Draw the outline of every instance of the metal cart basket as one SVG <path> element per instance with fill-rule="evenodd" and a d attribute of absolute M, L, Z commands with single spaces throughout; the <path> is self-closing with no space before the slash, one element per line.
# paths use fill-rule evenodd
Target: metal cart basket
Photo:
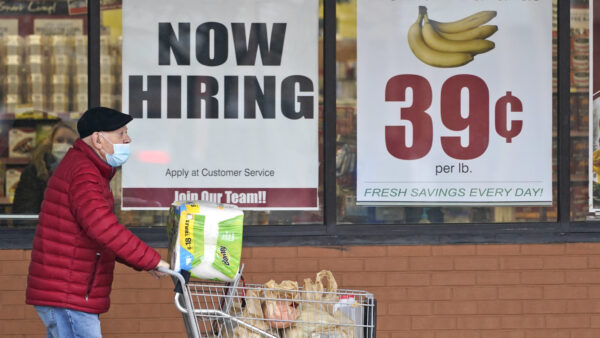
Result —
<path fill-rule="evenodd" d="M 159 271 L 171 275 L 176 285 L 174 302 L 177 309 L 182 312 L 188 336 L 196 338 L 205 337 L 218 337 L 231 338 L 235 337 L 330 338 L 370 338 L 376 336 L 376 300 L 370 292 L 356 290 L 338 290 L 334 292 L 325 292 L 307 291 L 300 288 L 293 290 L 271 289 L 259 284 L 245 284 L 241 275 L 243 265 L 232 283 L 193 280 L 187 281 L 182 274 L 169 269 L 159 268 Z"/>

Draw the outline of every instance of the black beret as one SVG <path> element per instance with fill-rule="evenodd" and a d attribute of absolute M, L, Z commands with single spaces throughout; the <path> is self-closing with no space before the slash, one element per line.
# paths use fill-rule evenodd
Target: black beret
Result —
<path fill-rule="evenodd" d="M 95 107 L 89 109 L 82 115 L 77 124 L 77 129 L 81 138 L 85 138 L 95 132 L 104 131 L 114 131 L 124 126 L 133 119 L 131 116 L 109 108 L 103 107 Z"/>

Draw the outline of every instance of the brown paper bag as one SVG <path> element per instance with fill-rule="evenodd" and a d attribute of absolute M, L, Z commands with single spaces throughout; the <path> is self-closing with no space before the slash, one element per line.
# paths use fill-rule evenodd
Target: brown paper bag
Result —
<path fill-rule="evenodd" d="M 267 332 L 271 331 L 265 321 L 264 318 L 259 292 L 251 289 L 246 291 L 246 295 L 245 299 L 246 305 L 242 312 L 241 320 L 257 328 Z M 243 326 L 239 325 L 233 330 L 234 338 L 260 338 L 264 336 Z"/>
<path fill-rule="evenodd" d="M 353 325 L 352 320 L 342 313 L 333 311 L 334 306 L 339 300 L 337 293 L 337 283 L 330 270 L 322 270 L 317 274 L 314 283 L 310 278 L 304 279 L 304 290 L 302 299 L 300 302 L 299 311 L 300 315 L 295 326 L 287 329 L 281 330 L 281 337 L 292 338 L 296 338 L 309 337 L 320 334 L 327 335 L 331 337 L 348 338 L 354 338 L 354 327 L 342 325 Z"/>
<path fill-rule="evenodd" d="M 263 313 L 269 325 L 273 328 L 286 328 L 292 326 L 294 322 L 299 316 L 299 312 L 297 311 L 298 303 L 297 301 L 299 296 L 298 291 L 298 283 L 294 281 L 285 280 L 278 284 L 272 280 L 264 284 L 265 287 L 264 292 L 265 299 L 263 307 Z"/>

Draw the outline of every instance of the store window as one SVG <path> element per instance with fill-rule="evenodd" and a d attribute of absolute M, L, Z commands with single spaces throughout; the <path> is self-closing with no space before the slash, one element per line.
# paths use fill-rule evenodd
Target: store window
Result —
<path fill-rule="evenodd" d="M 10 225 L 32 225 L 39 210 L 46 183 L 54 168 L 77 137 L 75 122 L 88 105 L 87 78 L 87 18 L 84 4 L 70 1 L 13 1 L 0 6 L 0 65 L 2 81 L 0 88 L 0 173 L 0 203 L 3 219 Z M 14 219 L 11 214 L 30 215 Z"/>
<path fill-rule="evenodd" d="M 357 152 L 357 140 L 357 115 L 362 113 L 357 111 L 357 81 L 363 81 L 375 87 L 373 71 L 363 78 L 357 78 L 357 0 L 352 0 L 337 1 L 337 20 L 338 30 L 336 66 L 337 70 L 337 170 L 338 200 L 340 204 L 337 214 L 338 223 L 359 224 L 371 224 L 478 223 L 555 222 L 557 218 L 556 152 L 557 108 L 557 77 L 556 0 L 552 8 L 552 32 L 548 29 L 548 34 L 552 34 L 552 51 L 548 50 L 547 61 L 552 56 L 553 86 L 547 85 L 548 91 L 552 90 L 552 106 L 548 105 L 547 116 L 552 116 L 552 182 L 551 205 L 539 206 L 526 205 L 504 206 L 500 203 L 477 206 L 453 206 L 449 203 L 442 205 L 413 203 L 414 206 L 388 206 L 381 203 L 377 206 L 367 206 L 357 203 L 357 181 L 361 181 L 357 174 Z M 577 120 L 572 126 L 572 134 L 574 144 L 572 162 L 573 219 L 584 219 L 588 215 L 586 198 L 587 170 L 587 93 L 575 94 L 587 90 L 587 73 L 578 73 L 581 88 L 574 90 L 572 101 L 584 100 L 581 111 L 575 110 L 573 117 L 582 117 L 582 121 Z M 399 45 L 405 41 L 394 34 L 402 30 L 396 26 L 388 30 L 375 21 L 385 20 L 379 15 L 366 13 L 374 8 L 361 7 L 363 17 L 367 17 L 365 26 L 380 25 L 376 30 L 382 39 L 385 31 L 386 45 Z M 422 193 L 452 191 L 444 188 L 444 181 L 435 188 L 407 190 L 409 195 L 414 191 L 415 195 Z M 587 41 L 587 29 L 573 30 L 573 34 L 580 34 L 578 41 Z M 362 112 L 363 116 L 381 114 L 378 107 Z M 389 49 L 382 46 L 380 67 L 385 67 L 385 55 Z M 396 181 L 410 181 L 411 172 L 407 171 L 406 176 L 396 175 Z M 580 11 L 587 16 L 587 7 L 577 3 L 574 12 Z M 446 169 L 457 171 L 460 167 L 448 165 L 440 167 L 442 175 Z M 465 12 L 476 12 L 475 5 L 468 11 L 456 11 L 456 15 Z M 399 2 L 394 5 L 387 4 L 390 11 L 401 5 Z M 485 190 L 485 184 L 479 184 L 475 191 Z M 504 160 L 500 157 L 490 157 L 490 162 Z M 506 20 L 489 22 L 494 25 L 504 22 L 506 27 Z M 580 60 L 587 66 L 587 59 L 576 56 Z M 379 151 L 383 153 L 388 153 L 383 146 Z M 436 4 L 431 3 L 428 7 L 435 8 Z M 446 11 L 446 17 L 452 17 L 448 13 L 453 11 Z M 399 58 L 397 64 L 406 62 Z M 386 192 L 394 194 L 393 188 Z M 440 2 L 436 7 L 445 7 Z M 414 19 L 404 25 L 408 27 Z M 367 34 L 363 33 L 363 38 L 368 39 Z M 369 21 L 369 15 L 376 19 Z M 587 52 L 587 47 L 579 47 Z M 383 136 L 383 129 L 378 133 Z M 422 68 L 413 71 L 418 73 Z M 369 151 L 376 152 L 376 148 Z"/>
<path fill-rule="evenodd" d="M 1 60 L 0 109 L 0 190 L 1 224 L 11 227 L 22 226 L 35 226 L 40 197 L 28 197 L 26 201 L 37 206 L 31 209 L 20 208 L 17 191 L 25 191 L 28 196 L 43 192 L 45 174 L 34 170 L 45 166 L 49 175 L 61 151 L 72 142 L 74 127 L 80 115 L 88 106 L 87 8 L 84 3 L 67 1 L 40 2 L 33 12 L 31 2 L 12 1 L 13 6 L 0 7 Z M 310 28 L 315 31 L 318 53 L 315 93 L 318 142 L 312 155 L 316 159 L 315 204 L 310 208 L 249 208 L 245 213 L 245 225 L 314 225 L 317 233 L 322 233 L 326 222 L 330 232 L 337 225 L 386 224 L 419 226 L 430 223 L 452 226 L 463 224 L 517 224 L 521 223 L 554 224 L 558 221 L 558 161 L 557 151 L 559 106 L 557 101 L 558 65 L 557 1 L 552 4 L 552 39 L 547 57 L 551 60 L 552 75 L 547 93 L 553 101 L 544 112 L 551 116 L 550 193 L 551 202 L 540 205 L 487 204 L 473 205 L 434 203 L 415 203 L 408 205 L 357 203 L 358 162 L 358 97 L 359 74 L 357 25 L 358 19 L 357 0 L 337 0 L 336 5 L 336 93 L 335 98 L 324 98 L 325 72 L 323 50 L 325 44 L 323 2 L 319 0 L 319 17 Z M 598 157 L 598 113 L 590 115 L 592 85 L 590 81 L 591 62 L 590 5 L 587 0 L 572 0 L 570 26 L 570 195 L 568 199 L 571 222 L 597 220 L 595 208 L 600 209 L 600 187 L 590 156 Z M 124 14 L 128 1 L 100 1 L 100 43 L 99 72 L 100 86 L 98 102 L 102 105 L 125 111 L 130 107 L 124 94 L 131 81 L 131 63 L 125 60 L 127 41 L 125 31 L 132 13 Z M 127 191 L 133 184 L 125 169 L 118 171 L 111 184 L 115 197 L 115 209 L 122 223 L 128 226 L 165 226 L 168 215 L 166 208 L 138 207 L 132 204 Z M 324 102 L 335 99 L 336 129 L 335 137 L 324 137 Z M 207 69 L 216 67 L 201 62 L 218 58 L 214 54 L 198 55 L 193 41 L 202 22 L 195 22 L 189 30 L 192 34 L 190 54 L 192 63 L 197 61 Z M 324 172 L 326 142 L 335 142 L 335 186 Z M 335 187 L 335 217 L 325 222 L 325 187 Z M 226 25 L 208 26 L 209 37 L 225 32 L 231 39 L 233 28 L 231 22 L 240 21 L 232 11 Z M 178 134 L 178 130 L 166 125 L 144 132 L 157 140 Z M 180 22 L 172 22 L 166 34 L 180 39 Z M 269 86 L 263 77 L 249 84 L 262 91 Z M 37 185 L 25 189 L 25 177 L 31 175 L 36 179 Z M 260 115 L 266 106 L 257 95 L 255 113 Z M 144 128 L 147 122 L 135 119 L 130 129 Z M 148 95 L 141 104 L 146 115 L 152 100 Z M 143 78 L 140 92 L 148 91 L 149 78 Z M 171 47 L 168 54 L 173 64 L 180 63 Z M 257 15 L 271 16 L 270 10 L 255 8 Z M 150 151 L 151 160 L 159 160 L 164 153 Z M 145 25 L 131 24 L 137 28 L 136 34 L 144 35 Z M 139 17 L 157 17 L 159 13 L 153 12 L 147 15 L 140 12 Z M 143 144 L 143 138 L 134 137 L 133 143 Z M 303 162 L 305 158 L 300 156 L 290 166 Z M 231 41 L 229 53 L 235 53 L 235 43 Z M 141 54 L 150 51 L 158 56 L 153 49 L 140 49 Z M 180 75 L 201 75 L 183 70 Z M 164 101 L 170 94 L 160 93 Z M 236 79 L 239 86 L 245 80 Z M 245 27 L 247 34 L 251 34 L 249 27 Z M 286 40 L 286 47 L 294 43 Z M 267 26 L 268 33 L 275 28 Z M 190 140 L 199 140 L 195 134 Z"/>

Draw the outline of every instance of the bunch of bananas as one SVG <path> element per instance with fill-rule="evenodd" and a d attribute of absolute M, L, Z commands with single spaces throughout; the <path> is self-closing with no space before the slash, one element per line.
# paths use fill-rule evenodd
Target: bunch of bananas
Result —
<path fill-rule="evenodd" d="M 408 43 L 415 56 L 428 65 L 445 68 L 462 66 L 472 61 L 475 55 L 487 52 L 495 47 L 494 42 L 485 39 L 497 31 L 498 27 L 494 25 L 483 25 L 497 15 L 496 11 L 482 11 L 453 22 L 440 22 L 428 19 L 427 8 L 420 5 L 418 19 L 411 26 L 408 31 Z"/>

